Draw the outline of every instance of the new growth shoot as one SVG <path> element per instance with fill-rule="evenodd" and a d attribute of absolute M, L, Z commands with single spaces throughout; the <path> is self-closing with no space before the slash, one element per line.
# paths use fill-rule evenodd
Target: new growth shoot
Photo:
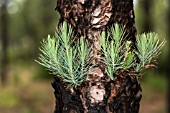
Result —
<path fill-rule="evenodd" d="M 90 51 L 88 43 L 85 41 L 84 37 L 81 37 L 79 41 L 75 44 L 73 44 L 74 42 L 72 41 L 73 33 L 72 28 L 67 29 L 67 24 L 64 22 L 63 26 L 59 29 L 56 30 L 55 36 L 51 37 L 52 36 L 48 35 L 47 39 L 43 39 L 41 48 L 40 49 L 41 52 L 38 63 L 47 68 L 52 74 L 56 75 L 61 78 L 64 82 L 68 83 L 68 87 L 76 87 L 78 86 L 85 80 L 86 76 L 85 76 L 87 73 L 90 67 L 91 59 L 89 56 L 89 53 Z"/>
<path fill-rule="evenodd" d="M 132 49 L 131 44 L 133 42 L 125 40 L 123 42 L 123 38 L 125 38 L 124 33 L 125 35 L 124 28 L 120 26 L 117 24 L 115 24 L 113 28 L 112 26 L 111 28 L 107 34 L 107 37 L 105 32 L 102 32 L 101 39 L 100 38 L 101 47 L 101 51 L 104 56 L 104 57 L 101 58 L 101 60 L 105 65 L 106 69 L 105 69 L 108 76 L 113 80 L 114 76 L 114 74 L 119 74 L 119 71 L 127 71 L 131 69 L 132 69 L 137 73 L 138 73 L 149 66 L 152 62 L 156 61 L 155 60 L 158 56 L 161 50 L 165 43 L 165 39 L 161 42 L 159 42 L 159 39 L 157 34 L 155 33 L 151 33 L 139 35 L 137 36 L 137 40 L 135 44 L 135 45 L 137 49 Z M 139 60 L 139 61 L 136 60 L 140 59 Z M 108 39 L 110 38 L 111 40 Z"/>
<path fill-rule="evenodd" d="M 41 42 L 41 49 L 40 47 L 41 54 L 39 55 L 39 59 L 38 63 L 48 69 L 52 74 L 57 76 L 67 83 L 69 87 L 76 87 L 86 80 L 86 77 L 88 74 L 90 66 L 91 66 L 92 56 L 90 56 L 91 48 L 83 36 L 76 42 L 72 41 L 74 40 L 73 31 L 71 27 L 68 28 L 66 22 L 64 22 L 62 27 L 56 30 L 55 36 L 49 36 Z M 156 59 L 165 43 L 165 39 L 160 43 L 157 33 L 151 33 L 139 35 L 137 37 L 135 45 L 137 49 L 131 48 L 132 42 L 130 41 L 124 40 L 125 36 L 125 32 L 123 27 L 117 24 L 113 25 L 108 31 L 106 37 L 106 32 L 102 32 L 100 39 L 100 45 L 101 45 L 100 49 L 102 54 L 101 58 L 101 62 L 104 66 L 106 74 L 113 80 L 115 74 L 119 74 L 120 71 L 125 71 L 134 70 L 134 72 L 138 73 L 140 72 L 153 62 L 155 61 L 155 57 Z"/>

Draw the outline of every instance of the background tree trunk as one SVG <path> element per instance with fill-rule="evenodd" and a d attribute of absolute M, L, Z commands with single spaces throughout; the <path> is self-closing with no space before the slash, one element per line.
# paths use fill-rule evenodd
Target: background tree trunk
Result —
<path fill-rule="evenodd" d="M 153 5 L 153 1 L 151 0 L 140 0 L 143 10 L 144 18 L 145 16 L 144 21 L 142 26 L 143 30 L 142 28 L 142 33 L 145 32 L 149 32 L 153 30 L 152 14 L 151 9 L 152 7 L 151 6 Z"/>
<path fill-rule="evenodd" d="M 82 0 L 58 0 L 56 8 L 61 15 L 59 23 L 59 27 L 65 20 L 68 24 L 68 26 L 72 26 L 75 32 L 75 37 L 76 35 L 78 39 L 80 36 L 84 36 L 93 46 L 93 55 L 94 59 L 93 64 L 96 64 L 97 66 L 89 70 L 89 74 L 87 76 L 87 81 L 82 84 L 78 88 L 66 89 L 64 84 L 59 78 L 55 77 L 52 85 L 55 91 L 54 93 L 56 98 L 56 104 L 55 113 L 116 113 L 139 113 L 139 105 L 141 98 L 141 89 L 140 85 L 138 81 L 138 75 L 133 75 L 129 72 L 122 72 L 117 75 L 114 75 L 114 80 L 110 80 L 109 78 L 103 70 L 103 66 L 98 57 L 100 57 L 99 41 L 98 36 L 103 31 L 107 31 L 115 23 L 121 24 L 125 26 L 126 35 L 126 39 L 130 40 L 133 42 L 135 42 L 136 29 L 135 26 L 133 4 L 133 0 Z M 100 74 L 104 74 L 104 77 L 100 77 Z"/>
<path fill-rule="evenodd" d="M 9 38 L 8 33 L 8 15 L 7 8 L 8 0 L 3 0 L 2 3 L 2 7 L 0 7 L 0 13 L 1 11 L 0 15 L 1 21 L 0 19 L 1 23 L 0 21 L 1 25 L 1 37 L 0 35 L 1 39 L 2 49 L 1 60 L 0 58 L 1 62 L 1 64 L 0 68 L 1 66 L 0 79 L 0 85 L 2 82 L 2 85 L 5 85 L 7 80 L 7 71 L 8 57 L 7 53 L 8 45 L 8 36 Z"/>

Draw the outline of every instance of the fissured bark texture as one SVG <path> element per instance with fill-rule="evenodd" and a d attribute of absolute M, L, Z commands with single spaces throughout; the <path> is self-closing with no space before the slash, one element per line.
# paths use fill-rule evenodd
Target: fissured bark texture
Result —
<path fill-rule="evenodd" d="M 100 58 L 100 50 L 99 35 L 105 30 L 107 34 L 107 30 L 116 23 L 120 24 L 125 26 L 125 35 L 124 40 L 130 40 L 135 43 L 136 34 L 136 30 L 134 18 L 133 0 L 57 0 L 57 5 L 56 10 L 59 12 L 60 16 L 59 26 L 65 21 L 74 29 L 74 34 L 77 38 L 77 39 L 83 36 L 87 39 L 92 46 L 93 46 L 92 55 L 94 59 L 92 63 L 96 65 L 96 67 L 90 68 L 87 76 L 87 80 L 78 87 L 76 88 L 66 88 L 66 84 L 62 82 L 63 81 L 56 77 L 55 76 L 52 85 L 55 91 L 54 93 L 56 98 L 56 102 L 55 113 L 139 113 L 139 105 L 141 98 L 141 89 L 140 85 L 138 81 L 138 76 L 136 73 L 135 75 L 130 72 L 121 72 L 114 75 L 114 80 L 110 80 L 105 71 L 104 65 L 100 61 L 99 56 Z"/>
<path fill-rule="evenodd" d="M 55 112 L 53 113 L 138 113 L 139 111 L 139 105 L 141 98 L 141 88 L 137 77 L 135 76 L 124 75 L 123 79 L 120 75 L 116 76 L 114 80 L 109 82 L 105 82 L 100 84 L 96 84 L 96 82 L 87 82 L 81 85 L 80 87 L 72 89 L 66 89 L 64 84 L 60 79 L 56 78 L 54 80 L 52 84 L 52 85 L 55 90 L 54 94 L 55 94 L 56 99 L 56 103 Z M 103 98 L 103 101 L 96 103 L 92 103 L 94 102 L 90 100 L 93 98 L 90 94 L 91 88 L 98 86 L 99 90 L 100 88 L 105 90 L 105 94 Z M 96 96 L 100 95 L 100 92 L 97 92 L 98 90 L 96 92 Z M 103 88 L 99 85 L 103 84 Z"/>

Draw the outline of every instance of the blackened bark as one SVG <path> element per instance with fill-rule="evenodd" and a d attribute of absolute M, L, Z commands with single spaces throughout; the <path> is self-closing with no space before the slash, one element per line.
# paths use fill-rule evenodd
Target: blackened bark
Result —
<path fill-rule="evenodd" d="M 76 90 L 76 91 L 72 93 L 64 87 L 64 84 L 59 78 L 55 77 L 54 79 L 54 83 L 53 81 L 52 85 L 55 90 L 54 95 L 55 93 L 56 101 L 56 106 L 55 113 L 83 113 L 84 109 L 83 110 L 82 102 L 80 98 L 80 94 L 82 94 L 78 91 L 80 90 Z"/>
<path fill-rule="evenodd" d="M 136 39 L 136 32 L 137 32 L 135 24 L 135 18 L 133 6 L 133 0 L 112 0 L 112 4 L 113 6 L 112 10 L 113 14 L 109 21 L 108 25 L 109 27 L 115 23 L 118 23 L 122 25 L 125 25 L 126 35 L 127 36 L 125 36 L 127 40 L 130 40 L 135 43 Z"/>
<path fill-rule="evenodd" d="M 130 40 L 135 43 L 136 33 L 135 21 L 134 20 L 133 0 L 72 0 L 58 0 L 56 9 L 57 9 L 61 16 L 59 23 L 59 27 L 65 20 L 68 24 L 68 26 L 72 26 L 75 32 L 75 37 L 76 35 L 78 39 L 80 36 L 84 36 L 93 46 L 93 56 L 95 60 L 91 62 L 97 66 L 89 70 L 89 73 L 86 81 L 76 88 L 71 88 L 67 89 L 65 84 L 59 79 L 55 77 L 52 85 L 55 91 L 54 93 L 56 98 L 56 102 L 55 113 L 139 113 L 139 105 L 141 97 L 141 89 L 140 85 L 138 81 L 138 75 L 134 75 L 130 72 L 121 72 L 115 76 L 114 80 L 110 80 L 105 71 L 102 64 L 98 58 L 100 55 L 99 41 L 98 37 L 102 31 L 107 31 L 114 23 L 118 23 L 124 25 L 126 34 L 125 39 Z M 105 77 L 101 77 L 102 73 Z"/>
<path fill-rule="evenodd" d="M 141 96 L 141 89 L 137 76 L 123 75 L 125 77 L 123 78 L 119 75 L 115 77 L 114 81 L 106 82 L 104 84 L 105 89 L 106 93 L 103 101 L 97 104 L 91 103 L 89 96 L 89 92 L 90 88 L 96 85 L 95 82 L 92 85 L 86 82 L 79 87 L 75 89 L 74 88 L 72 93 L 70 89 L 66 89 L 64 83 L 57 78 L 55 78 L 52 84 L 52 85 L 55 90 L 54 94 L 55 94 L 56 101 L 56 105 L 54 113 L 138 113 L 139 111 Z"/>
<path fill-rule="evenodd" d="M 1 67 L 0 78 L 0 83 L 2 83 L 2 85 L 5 85 L 7 80 L 7 71 L 8 57 L 7 53 L 8 45 L 8 36 L 9 38 L 8 33 L 8 19 L 7 6 L 8 0 L 2 0 L 4 1 L 3 3 L 0 11 L 1 11 L 0 17 L 1 19 L 1 23 L 0 21 L 1 25 L 1 37 L 2 49 L 1 60 L 0 58 L 1 62 L 1 66 L 0 67 Z"/>

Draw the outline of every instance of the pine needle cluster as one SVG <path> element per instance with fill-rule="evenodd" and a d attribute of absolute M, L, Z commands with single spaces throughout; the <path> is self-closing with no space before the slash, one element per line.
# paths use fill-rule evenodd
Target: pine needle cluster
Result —
<path fill-rule="evenodd" d="M 56 75 L 62 79 L 62 80 L 68 84 L 68 87 L 76 87 L 86 80 L 86 77 L 91 66 L 92 58 L 90 54 L 92 49 L 83 36 L 74 44 L 74 40 L 72 27 L 68 28 L 66 23 L 64 22 L 62 27 L 56 31 L 55 36 L 51 37 L 50 35 L 45 39 L 43 39 L 41 49 L 40 47 L 41 54 L 39 55 L 39 59 L 38 63 L 48 69 L 52 74 Z M 108 76 L 113 80 L 114 78 L 114 74 L 119 74 L 119 71 L 122 70 L 124 71 L 133 70 L 137 73 L 141 72 L 142 70 L 146 68 L 153 63 L 160 53 L 160 51 L 165 43 L 164 39 L 161 43 L 156 33 L 150 33 L 146 34 L 138 35 L 135 43 L 136 49 L 132 49 L 132 42 L 130 41 L 124 40 L 125 36 L 125 32 L 123 27 L 117 24 L 116 24 L 108 30 L 107 35 L 103 31 L 100 37 L 100 46 L 102 55 L 100 58 L 101 62 L 105 65 L 105 69 Z"/>
<path fill-rule="evenodd" d="M 147 68 L 150 66 L 154 66 L 155 59 L 157 58 L 160 53 L 160 51 L 164 45 L 166 41 L 164 39 L 161 43 L 159 40 L 159 38 L 157 34 L 155 33 L 142 34 L 137 36 L 137 40 L 135 44 L 135 47 L 138 49 L 132 49 L 132 42 L 130 41 L 124 41 L 123 39 L 125 38 L 124 33 L 125 35 L 124 29 L 123 27 L 117 24 L 115 24 L 114 27 L 111 28 L 108 33 L 107 35 L 107 37 L 105 32 L 102 33 L 100 42 L 101 44 L 101 51 L 104 56 L 104 57 L 101 58 L 102 62 L 106 65 L 106 72 L 109 77 L 113 80 L 114 76 L 115 73 L 119 73 L 119 70 L 127 71 L 131 69 L 132 69 L 137 73 L 141 72 L 142 70 Z M 109 38 L 111 38 L 111 41 L 109 41 Z"/>
<path fill-rule="evenodd" d="M 59 29 L 57 29 L 55 36 L 51 37 L 49 34 L 46 40 L 45 38 L 42 42 L 42 45 L 40 49 L 41 53 L 39 57 L 39 61 L 37 61 L 38 63 L 48 69 L 52 74 L 56 75 L 62 79 L 62 80 L 68 84 L 68 87 L 75 87 L 81 84 L 84 80 L 85 79 L 90 66 L 91 60 L 91 59 L 89 56 L 90 49 L 88 44 L 82 36 L 79 41 L 75 44 L 73 44 L 73 39 L 71 38 L 73 33 L 72 28 L 68 29 L 67 26 L 68 25 L 64 22 L 63 26 Z"/>
<path fill-rule="evenodd" d="M 102 63 L 103 61 L 106 66 L 106 72 L 109 77 L 113 80 L 114 76 L 114 75 L 117 71 L 121 69 L 126 70 L 133 66 L 133 65 L 135 62 L 135 54 L 132 50 L 131 52 L 131 42 L 129 41 L 123 41 L 125 32 L 123 31 L 124 29 L 123 27 L 118 25 L 119 24 L 115 24 L 113 28 L 112 26 L 111 28 L 107 34 L 107 37 L 105 32 L 102 32 L 100 43 L 101 43 L 101 51 L 104 56 L 102 59 L 101 57 Z M 109 41 L 109 38 L 111 38 L 111 41 Z"/>
<path fill-rule="evenodd" d="M 138 64 L 137 62 L 137 65 L 135 69 L 136 72 L 138 72 L 152 65 L 153 65 L 153 64 L 156 60 L 156 59 L 160 53 L 160 51 L 166 42 L 164 39 L 161 43 L 159 40 L 158 34 L 154 33 L 150 33 L 146 34 L 144 33 L 142 34 L 137 36 L 137 42 L 136 44 L 137 50 L 135 50 L 135 54 L 138 56 L 139 62 Z"/>

